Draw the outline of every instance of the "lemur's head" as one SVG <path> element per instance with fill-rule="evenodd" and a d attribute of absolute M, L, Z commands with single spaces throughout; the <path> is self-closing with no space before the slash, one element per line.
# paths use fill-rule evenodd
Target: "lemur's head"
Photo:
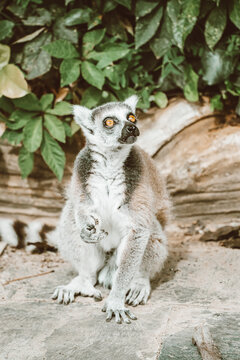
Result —
<path fill-rule="evenodd" d="M 85 135 L 89 142 L 100 146 L 117 147 L 121 144 L 133 144 L 137 139 L 140 133 L 137 125 L 137 121 L 135 113 L 138 97 L 134 95 L 125 100 L 124 102 L 113 102 L 102 105 L 91 110 L 85 107 L 77 105 L 74 105 L 73 110 L 74 116 L 76 123 L 80 125 L 83 130 Z"/>

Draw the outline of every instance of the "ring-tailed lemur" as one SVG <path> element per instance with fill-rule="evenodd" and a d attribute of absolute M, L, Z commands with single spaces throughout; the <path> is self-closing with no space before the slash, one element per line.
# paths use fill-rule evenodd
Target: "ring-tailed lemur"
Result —
<path fill-rule="evenodd" d="M 108 322 L 114 315 L 117 323 L 123 321 L 127 323 L 136 318 L 125 305 L 125 302 L 134 306 L 146 303 L 150 293 L 150 282 L 161 270 L 167 255 L 167 240 L 163 230 L 169 215 L 169 200 L 165 185 L 152 159 L 142 150 L 138 146 L 133 145 L 139 135 L 135 110 L 138 97 L 134 95 L 123 102 L 108 103 L 92 110 L 82 106 L 74 105 L 74 113 L 75 121 L 80 125 L 86 135 L 86 145 L 76 158 L 71 181 L 68 192 L 68 198 L 64 207 L 57 227 L 58 247 L 63 257 L 69 260 L 78 272 L 78 276 L 73 279 L 69 284 L 57 287 L 52 297 L 60 303 L 68 304 L 74 300 L 75 295 L 93 296 L 97 299 L 102 300 L 101 293 L 94 286 L 97 282 L 112 289 L 103 308 L 106 313 Z"/>

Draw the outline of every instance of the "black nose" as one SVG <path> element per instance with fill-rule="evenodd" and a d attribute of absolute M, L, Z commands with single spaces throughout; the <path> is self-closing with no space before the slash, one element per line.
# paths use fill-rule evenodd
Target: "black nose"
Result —
<path fill-rule="evenodd" d="M 126 132 L 130 135 L 135 136 L 139 136 L 140 133 L 138 129 L 135 125 L 131 124 L 129 125 L 127 125 L 126 128 Z"/>

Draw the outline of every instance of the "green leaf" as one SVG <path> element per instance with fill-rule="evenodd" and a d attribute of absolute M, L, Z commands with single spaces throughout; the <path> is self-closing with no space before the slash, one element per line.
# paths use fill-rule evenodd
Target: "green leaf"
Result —
<path fill-rule="evenodd" d="M 104 82 L 104 77 L 103 72 L 98 69 L 94 64 L 88 61 L 84 61 L 82 64 L 82 75 L 85 80 L 90 84 L 96 87 L 101 90 L 103 86 Z"/>
<path fill-rule="evenodd" d="M 76 28 L 69 28 L 65 25 L 64 18 L 62 17 L 60 17 L 54 22 L 53 29 L 54 40 L 63 39 L 70 41 L 72 43 L 77 45 L 78 44 L 78 40 L 79 34 Z"/>
<path fill-rule="evenodd" d="M 42 140 L 42 120 L 41 116 L 36 118 L 32 119 L 26 123 L 23 132 L 24 137 L 23 141 L 24 145 L 28 151 L 33 152 L 34 152 L 38 149 L 41 144 Z"/>
<path fill-rule="evenodd" d="M 43 47 L 44 50 L 48 52 L 51 56 L 58 58 L 64 59 L 68 59 L 76 57 L 79 57 L 79 55 L 76 49 L 72 43 L 71 42 L 64 39 L 60 39 L 44 46 Z"/>
<path fill-rule="evenodd" d="M 62 121 L 59 119 L 54 115 L 49 114 L 45 114 L 44 117 L 44 125 L 52 136 L 53 137 L 59 141 L 65 143 L 66 139 L 65 138 L 65 129 Z"/>
<path fill-rule="evenodd" d="M 106 13 L 111 11 L 115 9 L 117 5 L 113 0 L 105 0 L 103 6 L 103 13 Z"/>
<path fill-rule="evenodd" d="M 230 0 L 229 9 L 229 16 L 233 24 L 239 29 L 240 29 L 240 0 Z"/>
<path fill-rule="evenodd" d="M 87 90 L 84 91 L 81 101 L 81 105 L 90 108 L 92 108 L 98 105 L 100 102 L 102 95 L 102 91 L 99 90 L 94 87 L 88 87 Z"/>
<path fill-rule="evenodd" d="M 14 106 L 11 100 L 10 99 L 3 96 L 0 99 L 0 109 L 1 109 L 8 113 L 12 113 L 14 110 Z"/>
<path fill-rule="evenodd" d="M 21 63 L 21 68 L 27 72 L 26 78 L 31 80 L 44 74 L 48 72 L 51 68 L 52 63 L 51 56 L 47 52 L 42 49 L 44 45 L 49 44 L 53 36 L 49 33 L 43 33 L 30 42 L 26 43 L 24 47 L 23 53 L 23 57 Z"/>
<path fill-rule="evenodd" d="M 149 14 L 144 17 L 137 20 L 135 32 L 135 46 L 137 50 L 140 47 L 152 38 L 156 32 L 160 24 L 161 18 L 162 20 L 163 11 L 163 7 L 161 6 L 156 9 L 155 9 Z"/>
<path fill-rule="evenodd" d="M 198 80 L 199 76 L 195 73 L 191 65 L 187 65 L 185 68 L 184 75 L 185 84 L 184 89 L 184 95 L 185 97 L 188 101 L 193 102 L 198 101 L 199 98 L 198 93 Z"/>
<path fill-rule="evenodd" d="M 84 56 L 94 49 L 94 47 L 101 42 L 105 34 L 106 30 L 107 29 L 100 29 L 98 30 L 93 30 L 86 33 L 85 34 L 83 37 L 83 52 Z"/>
<path fill-rule="evenodd" d="M 80 126 L 73 120 L 71 123 L 71 129 L 72 137 L 80 128 Z"/>
<path fill-rule="evenodd" d="M 107 46 L 105 51 L 103 52 L 96 52 L 94 51 L 89 54 L 88 58 L 93 59 L 98 61 L 97 67 L 101 69 L 107 66 L 113 62 L 125 57 L 129 54 L 130 50 L 128 48 L 125 44 L 113 44 Z"/>
<path fill-rule="evenodd" d="M 8 64 L 10 57 L 10 47 L 6 45 L 0 44 L 0 70 L 5 66 Z"/>
<path fill-rule="evenodd" d="M 0 97 L 3 95 L 12 99 L 22 97 L 27 94 L 28 90 L 28 86 L 23 74 L 19 68 L 15 65 L 13 64 L 9 64 L 5 66 L 0 70 Z"/>
<path fill-rule="evenodd" d="M 116 94 L 120 101 L 124 101 L 124 100 L 132 95 L 136 95 L 136 90 L 133 89 L 129 87 L 119 90 L 115 91 Z"/>
<path fill-rule="evenodd" d="M 21 132 L 13 131 L 8 129 L 7 128 L 1 137 L 1 139 L 6 139 L 10 144 L 15 146 L 19 144 L 23 139 L 23 133 Z"/>
<path fill-rule="evenodd" d="M 65 131 L 66 136 L 71 137 L 72 137 L 72 131 L 70 125 L 65 122 L 61 123 L 63 124 Z"/>
<path fill-rule="evenodd" d="M 34 118 L 35 115 L 36 117 L 36 113 L 27 112 L 19 109 L 16 109 L 11 115 L 9 119 L 10 121 L 7 122 L 7 127 L 13 130 L 17 130 L 23 128 L 26 124 L 26 123 Z"/>
<path fill-rule="evenodd" d="M 42 110 L 42 106 L 40 101 L 39 101 L 37 97 L 34 93 L 30 93 L 20 99 L 16 99 L 12 100 L 12 101 L 17 108 L 18 106 L 18 108 L 30 111 L 40 111 Z"/>
<path fill-rule="evenodd" d="M 89 8 L 75 9 L 72 10 L 66 14 L 64 18 L 64 22 L 66 26 L 72 26 L 88 23 L 90 19 L 90 15 L 92 12 L 92 11 L 89 6 Z"/>
<path fill-rule="evenodd" d="M 218 94 L 214 96 L 210 99 L 210 106 L 212 111 L 217 110 L 221 111 L 222 109 L 223 111 L 223 106 L 222 99 L 220 94 Z"/>
<path fill-rule="evenodd" d="M 154 101 L 160 108 L 164 108 L 166 107 L 168 103 L 168 99 L 165 93 L 160 91 L 156 92 L 158 93 L 155 93 L 154 97 Z"/>
<path fill-rule="evenodd" d="M 51 92 L 50 94 L 46 94 L 42 95 L 42 96 L 39 102 L 40 102 L 42 110 L 44 111 L 48 109 L 49 108 L 51 108 L 52 103 L 54 99 L 54 96 Z"/>
<path fill-rule="evenodd" d="M 23 24 L 29 26 L 48 26 L 51 24 L 52 18 L 51 12 L 44 8 L 35 8 L 27 18 L 22 20 Z"/>
<path fill-rule="evenodd" d="M 138 0 L 136 3 L 135 11 L 135 15 L 137 18 L 145 16 L 151 12 L 158 4 L 159 2 L 154 1 Z"/>
<path fill-rule="evenodd" d="M 40 34 L 41 34 L 42 31 L 45 30 L 45 27 L 41 27 L 41 28 L 37 30 L 32 33 L 20 38 L 13 43 L 13 44 L 17 44 L 26 42 L 30 41 L 34 39 Z"/>
<path fill-rule="evenodd" d="M 14 23 L 10 21 L 6 20 L 1 20 L 0 23 L 0 41 L 8 37 L 9 36 L 11 36 L 13 27 L 14 27 Z"/>
<path fill-rule="evenodd" d="M 131 9 L 131 0 L 115 0 L 117 3 L 129 9 L 130 11 Z"/>
<path fill-rule="evenodd" d="M 125 30 L 124 25 L 123 23 L 119 21 L 119 17 L 117 16 L 117 12 L 112 12 L 106 15 L 105 15 L 104 19 L 106 18 L 105 26 L 108 34 L 112 36 L 112 39 L 116 40 L 119 39 L 127 43 L 128 37 Z M 105 49 L 107 47 L 106 45 Z"/>
<path fill-rule="evenodd" d="M 226 12 L 226 8 L 222 6 L 218 7 L 215 7 L 210 13 L 207 19 L 205 26 L 204 34 L 207 45 L 212 49 L 215 46 L 222 36 L 224 30 L 226 25 L 227 16 Z"/>
<path fill-rule="evenodd" d="M 139 101 L 137 106 L 142 109 L 148 109 L 150 106 L 150 89 L 148 88 L 144 88 L 140 91 L 139 96 Z"/>
<path fill-rule="evenodd" d="M 200 8 L 200 0 L 194 0 L 196 1 L 188 0 L 171 0 L 167 2 L 166 11 L 171 20 L 172 26 L 172 30 L 173 38 L 177 46 L 182 50 L 184 46 L 185 41 L 187 37 L 191 32 L 197 20 L 199 14 Z"/>
<path fill-rule="evenodd" d="M 72 105 L 69 103 L 64 101 L 60 101 L 62 102 L 57 103 L 53 109 L 51 109 L 47 110 L 47 113 L 60 116 L 71 115 L 72 113 Z"/>
<path fill-rule="evenodd" d="M 34 163 L 34 154 L 30 152 L 23 146 L 22 146 L 19 153 L 18 162 L 21 173 L 23 179 L 25 178 L 32 172 Z"/>
<path fill-rule="evenodd" d="M 100 13 L 96 11 L 95 11 L 90 14 L 90 20 L 88 22 L 88 30 L 90 30 L 95 27 L 99 25 L 100 23 L 101 25 L 102 20 L 102 16 L 98 14 Z"/>
<path fill-rule="evenodd" d="M 57 177 L 60 182 L 62 178 L 64 170 L 65 162 L 65 155 L 62 149 L 56 141 L 49 135 L 47 131 L 44 130 L 43 137 L 43 141 L 41 147 L 41 153 L 44 160 L 49 167 L 54 173 Z"/>
<path fill-rule="evenodd" d="M 229 77 L 234 71 L 236 65 L 239 59 L 234 54 L 232 55 L 227 54 L 225 50 L 218 49 L 214 51 L 205 51 L 201 57 L 202 72 L 203 74 L 202 78 L 209 86 L 220 83 Z"/>
<path fill-rule="evenodd" d="M 156 35 L 150 42 L 150 47 L 154 54 L 158 59 L 165 55 L 171 47 L 173 42 L 173 36 L 171 26 L 171 21 L 168 15 L 165 13 L 162 25 L 161 26 L 160 30 Z"/>
<path fill-rule="evenodd" d="M 80 75 L 80 67 L 81 61 L 77 59 L 64 59 L 61 64 L 60 66 L 61 82 L 61 87 L 72 83 L 78 79 Z"/>

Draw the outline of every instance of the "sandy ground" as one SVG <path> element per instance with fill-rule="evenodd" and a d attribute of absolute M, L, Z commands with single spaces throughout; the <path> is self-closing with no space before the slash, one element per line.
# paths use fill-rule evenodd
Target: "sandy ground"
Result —
<path fill-rule="evenodd" d="M 55 286 L 67 283 L 75 275 L 71 266 L 62 260 L 57 253 L 27 254 L 24 250 L 6 249 L 0 259 L 0 360 L 44 360 L 89 359 L 120 360 L 124 359 L 135 360 L 173 360 L 201 360 L 201 356 L 192 342 L 193 327 L 204 323 L 209 327 L 215 343 L 220 350 L 223 360 L 240 360 L 240 250 L 223 248 L 216 243 L 202 243 L 189 236 L 184 236 L 182 231 L 173 227 L 169 232 L 169 258 L 159 280 L 153 284 L 153 290 L 149 302 L 144 306 L 140 306 L 131 309 L 139 319 L 129 324 L 118 325 L 114 321 L 107 323 L 101 309 L 104 301 L 96 302 L 90 298 L 77 297 L 75 303 L 66 306 L 58 304 L 50 299 Z M 3 284 L 17 278 L 46 273 L 45 275 Z M 105 298 L 109 291 L 101 289 Z"/>

